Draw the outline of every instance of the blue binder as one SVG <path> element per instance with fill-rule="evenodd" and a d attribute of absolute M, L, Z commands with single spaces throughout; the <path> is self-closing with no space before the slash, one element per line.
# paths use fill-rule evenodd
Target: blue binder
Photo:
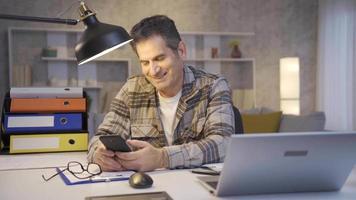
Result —
<path fill-rule="evenodd" d="M 83 119 L 82 113 L 67 113 L 63 114 L 5 114 L 4 123 L 5 133 L 25 133 L 54 132 L 77 131 L 83 130 Z"/>

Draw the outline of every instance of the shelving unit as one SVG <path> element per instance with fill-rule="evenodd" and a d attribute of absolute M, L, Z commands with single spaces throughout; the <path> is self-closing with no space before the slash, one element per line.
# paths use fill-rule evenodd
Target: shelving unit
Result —
<path fill-rule="evenodd" d="M 121 58 L 117 57 L 108 59 L 98 59 L 78 67 L 74 55 L 74 46 L 81 33 L 81 30 L 65 29 L 21 28 L 9 28 L 8 32 L 9 44 L 9 78 L 11 87 L 18 86 L 35 87 L 48 86 L 52 87 L 61 86 L 79 86 L 84 88 L 91 100 L 90 112 L 99 113 L 104 113 L 108 110 L 111 100 L 120 89 L 130 75 L 132 75 L 130 58 Z M 228 80 L 232 90 L 234 104 L 241 109 L 247 109 L 255 106 L 255 59 L 244 54 L 241 58 L 230 58 L 229 40 L 238 39 L 242 43 L 247 39 L 256 35 L 252 32 L 181 32 L 182 39 L 187 44 L 187 56 L 186 63 L 203 69 L 211 73 L 221 74 Z M 47 47 L 54 47 L 57 51 L 57 57 L 43 57 L 42 50 Z M 212 58 L 212 48 L 216 48 L 218 52 L 216 57 Z"/>
<path fill-rule="evenodd" d="M 256 92 L 255 85 L 255 59 L 244 55 L 240 58 L 230 58 L 231 49 L 229 45 L 230 40 L 238 39 L 242 44 L 244 40 L 255 35 L 253 32 L 182 32 L 181 36 L 187 47 L 187 54 L 186 63 L 193 66 L 204 69 L 204 70 L 214 74 L 221 74 L 228 80 L 232 90 L 232 96 L 234 105 L 241 109 L 247 109 L 255 107 Z M 216 57 L 212 57 L 213 52 L 213 48 L 218 51 L 214 53 Z"/>
<path fill-rule="evenodd" d="M 63 29 L 16 28 L 9 28 L 8 32 L 9 44 L 9 78 L 11 87 L 63 87 L 67 86 L 76 87 L 83 87 L 90 99 L 90 105 L 89 112 L 98 113 L 103 113 L 107 111 L 112 98 L 120 89 L 127 79 L 131 74 L 130 59 L 125 58 L 97 59 L 84 65 L 78 66 L 74 55 L 74 47 L 81 34 L 81 30 Z M 42 52 L 46 47 L 51 47 L 55 49 L 57 54 L 55 57 L 44 57 Z"/>

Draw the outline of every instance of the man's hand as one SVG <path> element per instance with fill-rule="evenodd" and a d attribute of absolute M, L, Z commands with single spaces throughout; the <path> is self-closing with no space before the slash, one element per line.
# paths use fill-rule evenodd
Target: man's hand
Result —
<path fill-rule="evenodd" d="M 120 163 L 116 156 L 114 152 L 106 149 L 104 145 L 100 142 L 98 143 L 101 143 L 97 145 L 99 145 L 94 153 L 93 159 L 94 163 L 95 163 L 99 164 L 102 170 L 105 171 L 121 171 L 126 170 Z"/>
<path fill-rule="evenodd" d="M 168 160 L 167 155 L 164 149 L 160 148 L 156 148 L 147 142 L 136 140 L 127 140 L 128 144 L 135 149 L 139 149 L 137 151 L 124 153 L 125 152 L 115 152 L 116 155 L 119 159 L 121 164 L 124 168 L 133 170 L 142 171 L 151 171 L 158 168 L 163 168 L 168 167 Z"/>

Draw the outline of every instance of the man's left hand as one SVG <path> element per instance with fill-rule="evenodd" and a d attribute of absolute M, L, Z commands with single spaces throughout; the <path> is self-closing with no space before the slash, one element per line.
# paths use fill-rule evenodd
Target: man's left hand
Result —
<path fill-rule="evenodd" d="M 134 149 L 138 149 L 137 151 L 124 153 L 125 152 L 115 152 L 116 155 L 120 160 L 121 165 L 127 169 L 135 170 L 140 171 L 151 171 L 158 168 L 163 168 L 167 167 L 167 155 L 164 149 L 162 148 L 157 148 L 153 147 L 150 143 L 144 141 L 136 140 L 127 140 L 127 143 Z"/>

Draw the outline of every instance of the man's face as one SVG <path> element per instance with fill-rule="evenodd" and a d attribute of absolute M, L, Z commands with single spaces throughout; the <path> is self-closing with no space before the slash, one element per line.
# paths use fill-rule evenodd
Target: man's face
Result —
<path fill-rule="evenodd" d="M 141 64 L 142 72 L 154 87 L 159 91 L 161 95 L 167 97 L 171 97 L 177 94 L 180 90 L 182 86 L 183 82 L 183 60 L 182 60 L 185 55 L 185 47 L 182 41 L 179 45 L 178 49 L 178 53 L 169 48 L 164 41 L 161 36 L 155 35 L 145 40 L 141 41 L 136 44 L 136 48 L 139 59 Z"/>

